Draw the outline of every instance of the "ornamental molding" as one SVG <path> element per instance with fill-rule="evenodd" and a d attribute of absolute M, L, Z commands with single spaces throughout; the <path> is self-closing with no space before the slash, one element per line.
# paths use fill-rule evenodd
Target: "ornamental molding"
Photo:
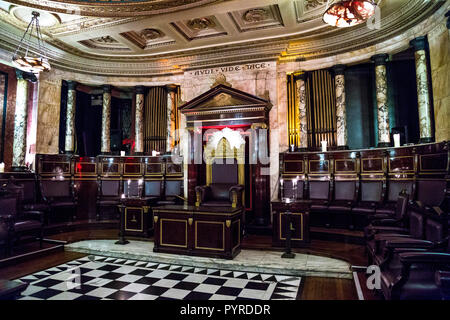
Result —
<path fill-rule="evenodd" d="M 431 35 L 438 34 L 440 29 L 445 27 L 444 15 L 450 7 L 450 1 L 432 2 L 416 0 L 408 2 L 398 10 L 383 19 L 384 28 L 378 31 L 370 30 L 363 26 L 326 35 L 315 36 L 313 32 L 306 35 L 282 37 L 271 40 L 248 41 L 240 44 L 230 44 L 200 49 L 188 50 L 181 50 L 168 54 L 158 54 L 139 56 L 108 56 L 83 52 L 76 48 L 69 46 L 45 33 L 46 46 L 52 65 L 63 70 L 88 74 L 104 76 L 149 76 L 182 74 L 186 71 L 221 65 L 242 64 L 251 62 L 270 61 L 278 60 L 283 63 L 299 61 L 310 61 L 344 54 L 355 61 L 359 58 L 353 54 L 360 49 L 362 57 L 366 51 L 381 50 L 394 50 L 403 44 L 405 38 L 411 39 L 432 31 Z M 22 31 L 16 28 L 13 23 L 2 21 L 0 24 L 2 28 L 0 35 L 0 47 L 12 53 L 20 40 Z M 31 50 L 37 50 L 36 45 L 31 45 Z M 8 14 L 0 10 L 1 17 Z M 404 17 L 401 21 L 397 18 L 402 15 Z M 175 64 L 179 69 L 173 69 Z M 420 17 L 416 12 L 421 12 Z M 366 58 L 360 58 L 361 62 Z"/>
<path fill-rule="evenodd" d="M 149 16 L 158 14 L 169 13 L 222 2 L 228 0 L 143 0 L 139 1 L 133 0 L 119 0 L 113 1 L 91 0 L 12 0 L 8 0 L 8 2 L 20 5 L 53 12 L 96 17 L 124 17 Z"/>

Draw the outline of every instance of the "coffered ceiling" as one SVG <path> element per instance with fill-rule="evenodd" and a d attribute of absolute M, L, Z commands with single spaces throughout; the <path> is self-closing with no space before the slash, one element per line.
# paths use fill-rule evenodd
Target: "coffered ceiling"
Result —
<path fill-rule="evenodd" d="M 327 4 L 326 0 L 149 0 L 62 0 L 58 1 L 28 0 L 0 1 L 0 26 L 4 32 L 0 33 L 0 47 L 9 50 L 13 49 L 30 20 L 32 10 L 40 9 L 41 15 L 40 21 L 52 63 L 64 69 L 76 70 L 81 72 L 125 75 L 173 73 L 182 70 L 227 63 L 237 63 L 283 58 L 304 59 L 326 56 L 376 43 L 406 30 L 426 18 L 444 4 L 445 0 L 380 0 L 381 21 L 379 29 L 372 29 L 364 25 L 346 29 L 332 28 L 323 23 L 322 16 Z"/>

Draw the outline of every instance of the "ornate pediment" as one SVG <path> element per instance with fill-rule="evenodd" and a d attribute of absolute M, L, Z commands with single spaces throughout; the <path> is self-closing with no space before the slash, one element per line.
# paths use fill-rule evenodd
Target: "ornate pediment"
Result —
<path fill-rule="evenodd" d="M 184 104 L 181 108 L 182 113 L 191 115 L 193 114 L 212 113 L 235 112 L 269 111 L 271 106 L 270 102 L 264 99 L 225 85 L 221 84 L 211 89 L 193 100 Z"/>

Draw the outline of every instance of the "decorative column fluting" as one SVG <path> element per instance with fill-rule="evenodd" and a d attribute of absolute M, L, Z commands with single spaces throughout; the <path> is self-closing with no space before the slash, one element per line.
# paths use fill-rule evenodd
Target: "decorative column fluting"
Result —
<path fill-rule="evenodd" d="M 345 81 L 345 77 L 344 73 L 346 66 L 344 65 L 337 65 L 333 67 L 335 75 L 335 81 L 336 103 L 336 107 L 337 141 L 337 145 L 338 149 L 348 149 L 347 140 L 347 132 L 346 109 L 346 104 Z"/>
<path fill-rule="evenodd" d="M 12 160 L 12 171 L 22 171 L 26 168 L 25 161 L 26 150 L 27 128 L 27 117 L 28 95 L 28 82 L 26 79 L 26 75 L 23 71 L 16 70 L 17 83 L 16 92 L 16 101 L 14 123 L 13 157 Z"/>
<path fill-rule="evenodd" d="M 67 98 L 66 119 L 65 145 L 65 153 L 70 154 L 74 153 L 75 149 L 75 124 L 76 102 L 76 89 L 77 83 L 73 81 L 68 81 L 68 94 Z"/>
<path fill-rule="evenodd" d="M 387 74 L 386 63 L 388 58 L 388 54 L 378 54 L 371 57 L 371 59 L 375 62 L 376 89 L 377 105 L 378 133 L 378 147 L 389 147 L 391 143 L 390 142 L 390 130 L 389 115 L 387 87 Z"/>
<path fill-rule="evenodd" d="M 300 150 L 307 150 L 308 148 L 307 112 L 306 95 L 306 82 L 307 74 L 303 73 L 298 75 L 295 82 L 296 86 L 296 100 L 298 113 L 299 131 L 299 142 L 298 146 Z"/>
<path fill-rule="evenodd" d="M 172 151 L 175 143 L 176 125 L 176 115 L 175 94 L 176 86 L 172 85 L 168 85 L 167 88 L 167 138 L 166 149 L 167 153 Z"/>
<path fill-rule="evenodd" d="M 102 120 L 101 143 L 101 154 L 107 154 L 111 153 L 111 149 L 110 144 L 111 144 L 110 131 L 111 109 L 111 85 L 103 85 L 103 93 L 102 116 Z"/>
<path fill-rule="evenodd" d="M 145 87 L 141 86 L 137 86 L 135 89 L 136 95 L 135 118 L 135 154 L 144 154 L 144 127 L 143 129 L 144 121 L 144 97 Z"/>
<path fill-rule="evenodd" d="M 417 84 L 418 108 L 419 121 L 420 137 L 419 143 L 426 143 L 434 141 L 433 128 L 432 121 L 431 102 L 429 88 L 427 58 L 426 50 L 427 44 L 427 39 L 424 35 L 423 36 L 413 39 L 410 43 L 414 48 L 415 52 L 416 80 Z"/>

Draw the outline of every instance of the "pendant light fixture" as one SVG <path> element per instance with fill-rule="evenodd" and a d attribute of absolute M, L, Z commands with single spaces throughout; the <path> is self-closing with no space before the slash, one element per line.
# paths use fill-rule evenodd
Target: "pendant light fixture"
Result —
<path fill-rule="evenodd" d="M 323 21 L 328 24 L 332 26 L 341 28 L 354 26 L 362 23 L 374 15 L 377 4 L 372 0 L 332 0 L 330 5 L 328 0 L 327 3 L 327 9 L 323 16 Z"/>
<path fill-rule="evenodd" d="M 42 36 L 39 23 L 39 12 L 33 11 L 32 14 L 32 18 L 13 56 L 12 60 L 13 64 L 16 68 L 29 73 L 38 74 L 43 71 L 49 71 L 51 68 L 47 58 L 45 57 Z M 39 52 L 40 56 L 38 55 L 32 55 L 29 51 L 29 45 L 33 35 L 34 31 L 37 39 Z M 28 39 L 26 45 L 24 41 L 28 34 Z"/>

